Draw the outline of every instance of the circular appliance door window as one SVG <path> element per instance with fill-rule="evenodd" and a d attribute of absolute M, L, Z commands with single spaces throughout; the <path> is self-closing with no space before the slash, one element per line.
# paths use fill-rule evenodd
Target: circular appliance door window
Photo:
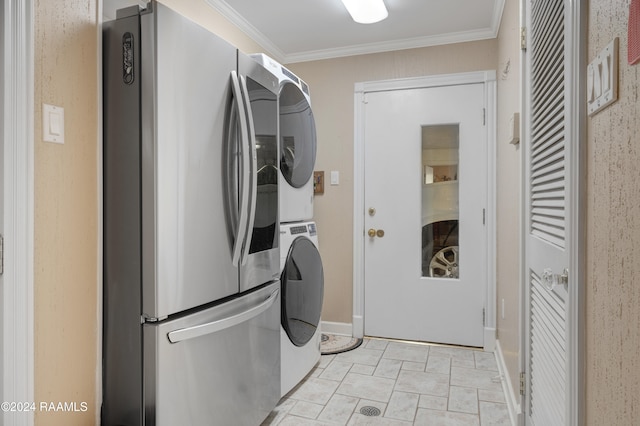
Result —
<path fill-rule="evenodd" d="M 292 83 L 285 83 L 281 89 L 279 97 L 281 142 L 280 147 L 280 169 L 287 182 L 294 188 L 301 188 L 311 179 L 316 157 L 316 133 L 314 117 L 309 103 L 300 88 Z"/>
<path fill-rule="evenodd" d="M 292 343 L 297 346 L 303 346 L 312 338 L 317 329 L 319 324 L 323 300 L 323 287 L 324 283 L 322 263 L 318 250 L 312 242 L 306 237 L 298 237 L 291 245 L 281 277 L 282 283 L 282 325 Z"/>

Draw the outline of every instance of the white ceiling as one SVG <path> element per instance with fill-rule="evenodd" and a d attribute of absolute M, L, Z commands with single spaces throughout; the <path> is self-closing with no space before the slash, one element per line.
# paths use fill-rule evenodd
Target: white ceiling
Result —
<path fill-rule="evenodd" d="M 353 22 L 340 0 L 205 0 L 212 6 L 233 22 L 260 44 L 267 49 L 282 63 L 288 63 L 395 50 L 494 38 L 497 34 L 505 0 L 384 0 L 389 13 L 388 18 L 378 23 L 365 25 Z"/>
<path fill-rule="evenodd" d="M 354 23 L 340 0 L 204 0 L 270 52 L 274 58 L 284 64 L 305 61 L 454 43 L 493 38 L 497 36 L 505 0 L 384 0 L 389 13 L 388 18 L 378 23 L 365 25 Z M 103 0 L 105 18 L 113 19 L 118 8 L 133 4 L 144 4 L 146 0 Z"/>

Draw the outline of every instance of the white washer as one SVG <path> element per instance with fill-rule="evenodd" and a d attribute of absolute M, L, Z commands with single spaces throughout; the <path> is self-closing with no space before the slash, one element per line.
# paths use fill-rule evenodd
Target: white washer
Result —
<path fill-rule="evenodd" d="M 285 395 L 306 376 L 320 359 L 320 317 L 322 306 L 324 281 L 322 263 L 318 249 L 318 242 L 315 222 L 280 224 L 281 282 L 281 396 Z"/>
<path fill-rule="evenodd" d="M 313 219 L 313 174 L 316 158 L 316 131 L 314 118 L 310 103 L 309 87 L 306 83 L 282 65 L 262 53 L 250 56 L 277 77 L 280 83 L 280 88 L 278 97 L 279 109 L 279 143 L 280 149 L 279 200 L 280 223 L 309 220 Z"/>

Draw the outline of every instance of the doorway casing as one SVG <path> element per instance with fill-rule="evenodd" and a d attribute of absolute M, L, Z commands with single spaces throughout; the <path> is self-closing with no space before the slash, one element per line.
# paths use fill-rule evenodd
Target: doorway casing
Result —
<path fill-rule="evenodd" d="M 487 200 L 488 211 L 486 216 L 487 234 L 487 288 L 485 300 L 484 350 L 493 351 L 496 339 L 496 285 L 495 281 L 496 271 L 495 255 L 496 251 L 496 203 L 495 199 L 496 177 L 495 166 L 496 142 L 496 72 L 492 70 L 473 72 L 386 80 L 356 83 L 354 97 L 354 185 L 353 248 L 353 299 L 352 336 L 362 338 L 364 335 L 364 235 L 365 195 L 364 191 L 365 175 L 364 152 L 365 144 L 364 135 L 365 121 L 363 105 L 366 93 L 374 92 L 425 88 L 458 85 L 484 83 L 486 104 L 485 109 L 488 136 L 487 157 L 488 177 Z"/>
<path fill-rule="evenodd" d="M 34 241 L 33 236 L 34 204 L 34 168 L 33 139 L 34 118 L 33 14 L 33 1 L 8 0 L 4 2 L 1 15 L 4 33 L 3 42 L 3 83 L 5 88 L 2 110 L 4 122 L 3 142 L 4 156 L 3 172 L 4 194 L 4 283 L 2 287 L 2 325 L 3 329 L 2 396 L 4 401 L 28 402 L 34 400 L 33 265 Z M 2 413 L 7 424 L 20 425 L 32 425 L 34 421 L 33 413 L 9 413 Z"/>

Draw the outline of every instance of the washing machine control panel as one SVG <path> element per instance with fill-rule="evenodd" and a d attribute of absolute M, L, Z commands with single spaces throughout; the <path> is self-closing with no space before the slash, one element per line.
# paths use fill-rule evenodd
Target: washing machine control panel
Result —
<path fill-rule="evenodd" d="M 310 224 L 305 224 L 297 226 L 292 226 L 288 228 L 289 230 L 290 235 L 294 235 L 307 234 L 310 236 L 315 236 L 317 235 L 316 224 L 314 223 L 308 223 Z"/>
<path fill-rule="evenodd" d="M 309 233 L 310 236 L 314 236 L 318 233 L 316 231 L 316 227 L 315 223 L 312 223 L 307 225 Z"/>
<path fill-rule="evenodd" d="M 291 235 L 296 235 L 303 234 L 307 233 L 307 228 L 305 225 L 302 225 L 298 226 L 293 226 L 289 228 L 289 231 Z"/>

